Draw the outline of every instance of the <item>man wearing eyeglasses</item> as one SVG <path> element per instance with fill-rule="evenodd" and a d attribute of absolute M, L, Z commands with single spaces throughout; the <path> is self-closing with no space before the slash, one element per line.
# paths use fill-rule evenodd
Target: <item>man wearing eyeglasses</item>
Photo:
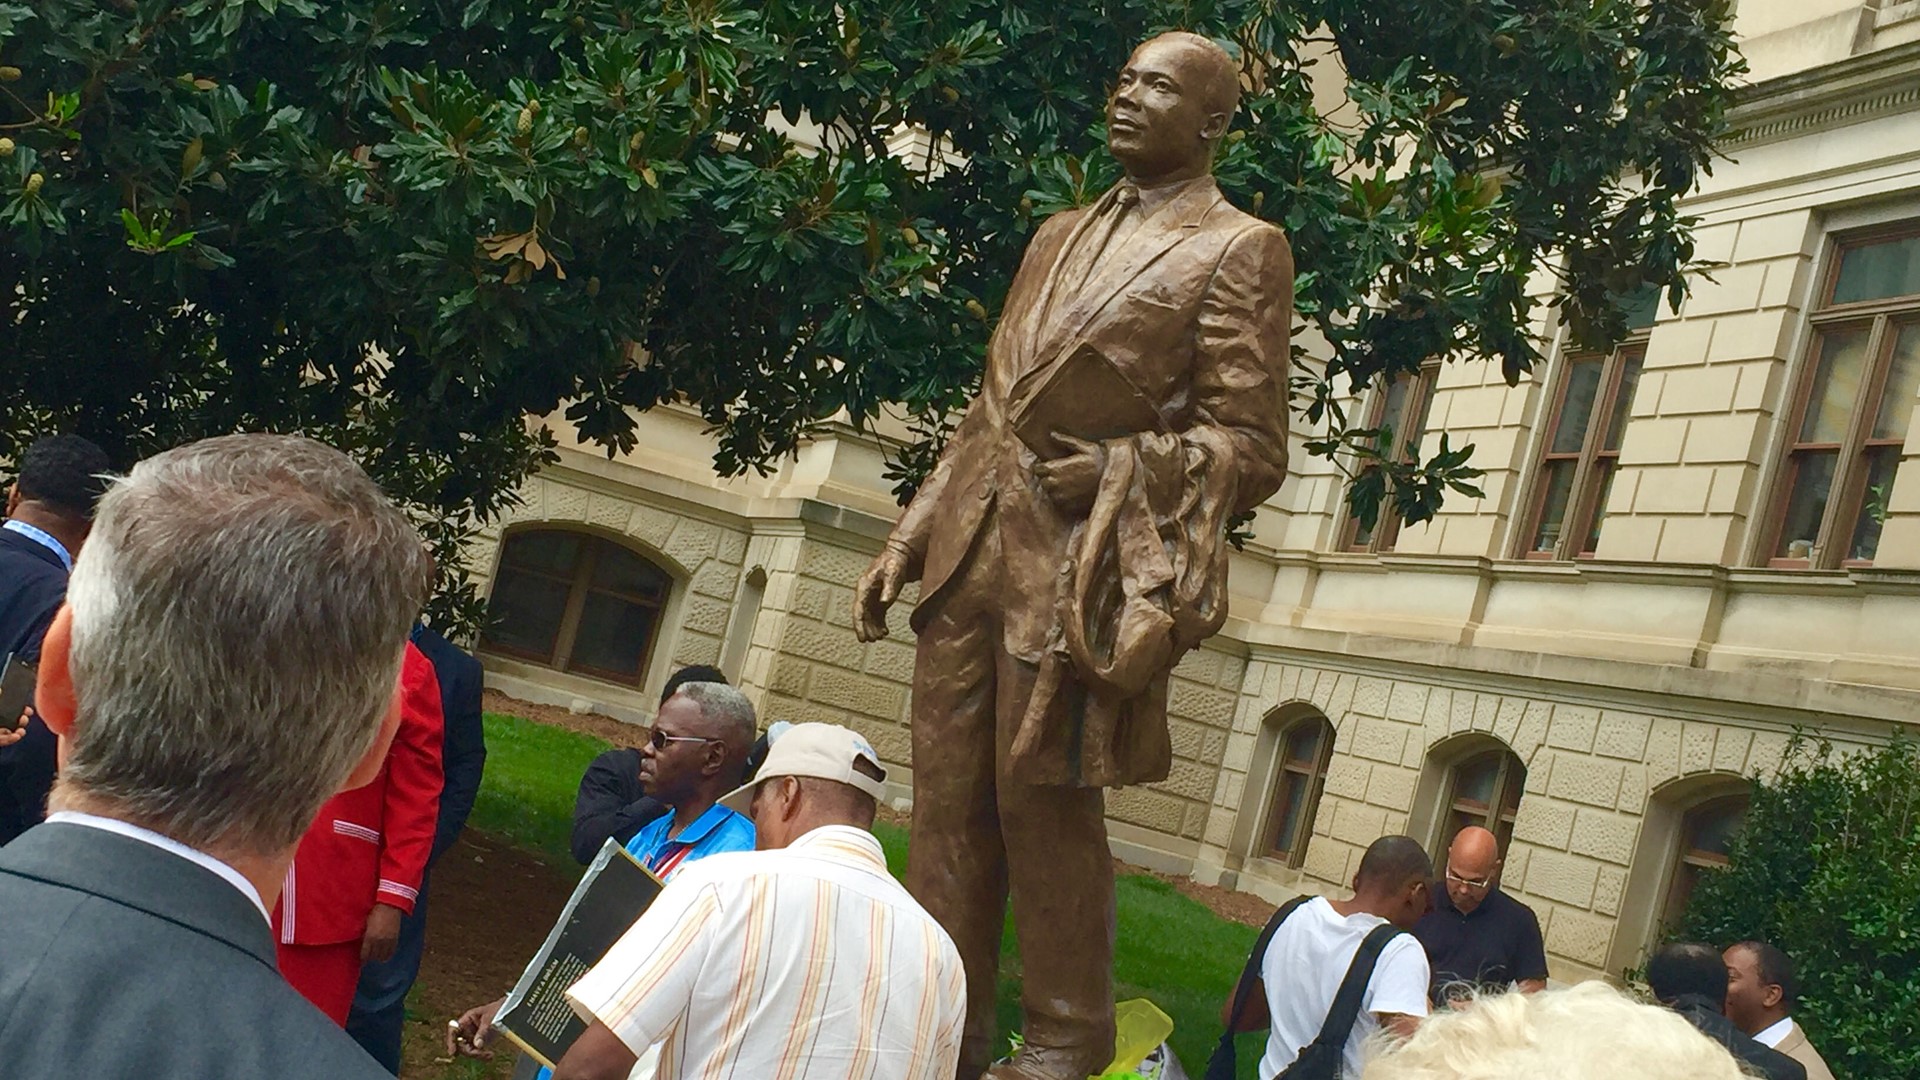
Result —
<path fill-rule="evenodd" d="M 748 754 L 756 735 L 754 710 L 739 690 L 721 683 L 686 683 L 660 708 L 647 741 L 642 745 L 639 775 L 646 792 L 673 810 L 644 826 L 627 845 L 627 850 L 665 881 L 684 863 L 725 851 L 747 851 L 755 848 L 755 830 L 751 819 L 719 804 L 720 798 L 743 783 Z"/>
<path fill-rule="evenodd" d="M 1427 951 L 1431 973 L 1431 998 L 1437 1005 L 1479 990 L 1506 990 L 1511 984 L 1528 993 L 1546 988 L 1547 971 L 1542 936 L 1535 912 L 1499 889 L 1498 878 L 1502 864 L 1496 835 L 1480 826 L 1470 826 L 1458 832 L 1448 850 L 1442 889 L 1433 889 L 1434 905 L 1412 931 Z"/>

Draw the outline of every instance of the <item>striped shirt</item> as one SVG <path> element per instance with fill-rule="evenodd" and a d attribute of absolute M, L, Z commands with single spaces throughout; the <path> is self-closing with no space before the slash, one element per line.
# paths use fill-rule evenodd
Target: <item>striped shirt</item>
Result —
<path fill-rule="evenodd" d="M 826 826 L 809 832 L 783 850 L 716 855 L 685 867 L 603 959 L 567 992 L 582 1018 L 603 1022 L 636 1055 L 660 1041 L 659 1080 L 951 1080 L 956 1068 L 965 1007 L 964 974 L 951 938 L 888 873 L 880 846 L 869 832 L 846 826 Z"/>

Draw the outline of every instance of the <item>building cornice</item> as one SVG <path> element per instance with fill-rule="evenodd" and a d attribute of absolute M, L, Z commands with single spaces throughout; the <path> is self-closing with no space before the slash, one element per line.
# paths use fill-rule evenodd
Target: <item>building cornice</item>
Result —
<path fill-rule="evenodd" d="M 1811 130 L 1858 123 L 1891 113 L 1910 110 L 1920 102 L 1920 41 L 1876 50 L 1741 88 L 1729 116 L 1731 130 L 1720 146 L 1730 149 L 1783 140 Z"/>

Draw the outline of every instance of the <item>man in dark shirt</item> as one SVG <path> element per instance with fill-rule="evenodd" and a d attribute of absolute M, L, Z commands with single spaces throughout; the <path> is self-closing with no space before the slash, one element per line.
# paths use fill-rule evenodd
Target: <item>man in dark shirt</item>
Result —
<path fill-rule="evenodd" d="M 1435 906 L 1412 931 L 1427 951 L 1432 981 L 1429 995 L 1436 1004 L 1480 990 L 1502 991 L 1514 984 L 1527 993 L 1543 989 L 1548 974 L 1538 919 L 1529 907 L 1500 890 L 1497 879 L 1501 867 L 1496 836 L 1484 828 L 1469 826 L 1457 834 L 1448 850 L 1443 888 L 1431 889 Z"/>
<path fill-rule="evenodd" d="M 1725 1046 L 1739 1062 L 1758 1068 L 1768 1080 L 1807 1080 L 1805 1066 L 1790 1057 L 1768 1047 L 1742 1032 L 1724 1015 L 1730 975 L 1720 951 L 1701 943 L 1675 943 L 1662 947 L 1649 961 L 1646 978 L 1657 1001 L 1679 1013 L 1704 1034 Z"/>
<path fill-rule="evenodd" d="M 0 523 L 0 662 L 10 655 L 37 664 L 44 634 L 65 597 L 68 575 L 87 535 L 110 465 L 106 454 L 92 442 L 75 435 L 55 435 L 35 441 L 20 457 L 18 478 L 7 493 L 4 523 Z M 43 820 L 55 772 L 56 738 L 38 717 L 14 731 L 15 716 L 0 718 L 0 845 Z"/>
<path fill-rule="evenodd" d="M 574 811 L 570 849 L 582 866 L 590 862 L 609 837 L 624 846 L 645 826 L 671 809 L 668 805 L 648 796 L 639 776 L 640 752 L 637 748 L 616 748 L 598 756 L 587 768 L 580 783 Z M 673 672 L 663 689 L 660 700 L 663 706 L 682 685 L 694 682 L 727 683 L 722 671 L 709 665 L 692 665 Z"/>

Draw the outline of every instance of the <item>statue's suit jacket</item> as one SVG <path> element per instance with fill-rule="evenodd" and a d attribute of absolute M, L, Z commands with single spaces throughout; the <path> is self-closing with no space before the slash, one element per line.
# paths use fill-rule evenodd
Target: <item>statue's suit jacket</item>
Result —
<path fill-rule="evenodd" d="M 1023 389 L 1082 346 L 1095 347 L 1158 409 L 1164 432 L 1156 460 L 1174 467 L 1143 478 L 1146 487 L 1191 487 L 1186 507 L 1203 506 L 1209 525 L 1253 507 L 1278 489 L 1287 461 L 1286 380 L 1292 307 L 1293 260 L 1281 231 L 1230 206 L 1210 178 L 1201 178 L 1173 196 L 1123 239 L 1102 251 L 1083 283 L 1061 280 L 1060 265 L 1081 233 L 1095 227 L 1119 188 L 1086 209 L 1060 212 L 1043 223 L 1028 247 L 989 345 L 983 385 L 939 462 L 901 517 L 888 541 L 915 559 L 923 586 L 912 625 L 920 631 L 987 528 L 995 530 L 1008 584 L 997 598 L 1006 652 L 1035 665 L 1060 656 L 1061 600 L 1070 589 L 1087 517 L 1062 512 L 1043 491 L 1034 475 L 1035 455 L 1011 432 L 1011 406 Z M 1164 777 L 1171 760 L 1166 731 L 1164 671 L 1092 754 L 1057 744 L 1032 780 L 1103 785 L 1152 781 Z M 1218 530 L 1190 546 L 1166 541 L 1176 564 L 1204 568 L 1207 608 L 1200 633 L 1184 635 L 1168 665 L 1224 619 L 1225 558 Z M 1110 452 L 1129 450 L 1121 439 L 1107 444 Z M 1089 771 L 1079 764 L 1098 758 L 1105 764 Z"/>
<path fill-rule="evenodd" d="M 207 1080 L 211 1078 L 288 1078 L 292 1080 L 391 1080 L 391 1076 L 280 977 L 267 919 L 234 887 L 207 869 L 144 842 L 82 825 L 56 823 L 37 826 L 0 851 L 0 910 L 8 914 L 0 939 L 0 1075 L 23 1078 L 83 1077 L 91 1080 Z"/>

